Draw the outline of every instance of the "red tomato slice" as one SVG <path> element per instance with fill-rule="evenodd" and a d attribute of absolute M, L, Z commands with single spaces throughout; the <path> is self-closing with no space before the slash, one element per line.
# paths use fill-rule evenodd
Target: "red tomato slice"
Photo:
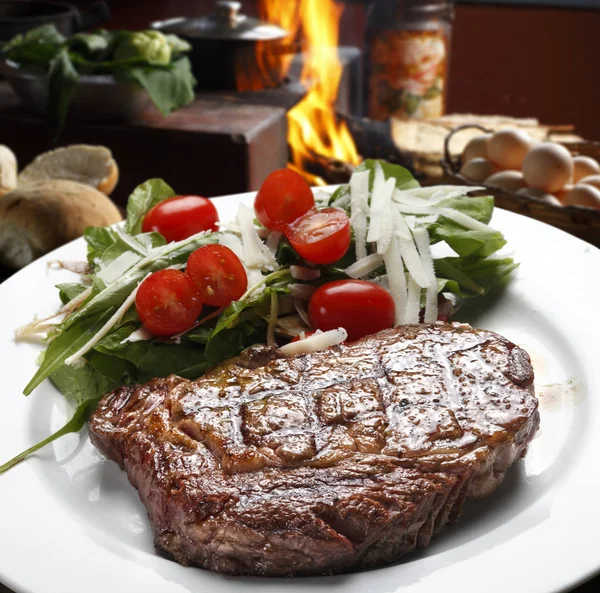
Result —
<path fill-rule="evenodd" d="M 326 331 L 342 327 L 346 329 L 349 341 L 354 341 L 364 336 L 375 333 L 387 328 L 393 327 L 395 319 L 395 304 L 389 292 L 377 284 L 360 280 L 341 280 L 328 283 L 321 286 L 314 292 L 309 303 L 308 314 L 311 325 L 314 329 Z"/>
<path fill-rule="evenodd" d="M 346 252 L 350 244 L 351 235 L 349 218 L 345 212 L 339 209 L 331 208 L 326 208 L 316 211 L 309 212 L 294 222 L 286 232 L 286 236 L 297 253 L 307 261 L 317 264 L 329 264 L 338 261 Z"/>
<path fill-rule="evenodd" d="M 206 304 L 219 307 L 229 305 L 232 301 L 239 300 L 246 291 L 247 287 L 247 277 L 246 272 L 241 262 L 234 252 L 226 246 L 218 245 L 206 245 L 193 252 L 188 260 L 186 273 L 193 283 L 202 301 Z"/>
<path fill-rule="evenodd" d="M 314 207 L 314 197 L 310 188 L 301 175 L 289 169 L 280 169 L 271 173 L 264 181 L 256 196 L 254 206 L 257 218 L 266 228 L 283 232 L 287 226 Z"/>
<path fill-rule="evenodd" d="M 136 308 L 141 321 L 154 335 L 167 336 L 182 332 L 192 326 L 199 316 L 202 309 L 202 303 L 190 279 L 182 271 L 167 269 L 153 273 L 141 283 L 136 296 Z"/>
<path fill-rule="evenodd" d="M 144 219 L 142 225 L 143 232 L 155 231 L 163 235 L 168 242 L 179 241 L 187 238 L 201 231 L 214 231 L 218 229 L 217 224 L 219 220 L 217 211 L 213 203 L 206 198 L 198 196 L 175 196 L 159 203 L 149 210 Z"/>

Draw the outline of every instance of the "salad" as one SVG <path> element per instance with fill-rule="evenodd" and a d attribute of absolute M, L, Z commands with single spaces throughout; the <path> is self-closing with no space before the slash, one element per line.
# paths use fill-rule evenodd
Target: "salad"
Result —
<path fill-rule="evenodd" d="M 137 187 L 129 198 L 125 223 L 107 228 L 86 229 L 87 262 L 61 262 L 78 274 L 78 281 L 57 286 L 63 306 L 52 317 L 35 321 L 15 331 L 15 339 L 44 343 L 39 368 L 23 391 L 26 396 L 48 378 L 73 406 L 73 416 L 62 429 L 0 467 L 0 473 L 60 436 L 81 429 L 103 395 L 120 386 L 174 374 L 193 379 L 253 344 L 266 343 L 291 353 L 323 348 L 398 325 L 449 319 L 452 300 L 482 296 L 492 287 L 504 282 L 517 265 L 512 259 L 494 255 L 506 243 L 501 233 L 488 226 L 493 210 L 493 197 L 466 197 L 472 187 L 444 186 L 420 187 L 407 170 L 387 163 L 367 160 L 356 169 L 348 185 L 314 193 L 299 175 L 287 169 L 275 171 L 265 181 L 254 200 L 254 213 L 242 203 L 233 222 L 220 222 L 213 203 L 199 196 L 179 196 L 163 181 L 155 178 Z"/>
<path fill-rule="evenodd" d="M 111 31 L 100 29 L 87 33 L 78 33 L 66 39 L 52 24 L 47 24 L 14 37 L 0 48 L 0 56 L 11 64 L 31 73 L 43 75 L 47 78 L 48 94 L 48 119 L 52 137 L 55 142 L 63 130 L 71 100 L 82 75 L 110 74 L 119 81 L 136 83 L 146 90 L 156 107 L 165 115 L 193 101 L 195 81 L 189 60 L 184 54 L 192 48 L 186 41 L 174 35 L 165 35 L 158 31 Z"/>

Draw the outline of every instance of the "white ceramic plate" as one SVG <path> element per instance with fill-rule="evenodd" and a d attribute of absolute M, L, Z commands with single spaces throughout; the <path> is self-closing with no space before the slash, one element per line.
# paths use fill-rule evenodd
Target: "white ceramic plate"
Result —
<path fill-rule="evenodd" d="M 70 435 L 0 477 L 0 581 L 18 593 L 99 593 L 116 592 L 171 593 L 196 592 L 233 593 L 267 592 L 348 593 L 412 593 L 437 591 L 555 593 L 578 583 L 600 569 L 597 535 L 600 531 L 600 513 L 596 512 L 600 482 L 600 336 L 598 306 L 600 291 L 600 250 L 553 228 L 498 209 L 491 224 L 503 232 L 514 255 L 521 264 L 510 287 L 497 298 L 482 299 L 477 305 L 462 310 L 457 319 L 501 333 L 528 350 L 533 360 L 541 411 L 541 428 L 524 460 L 513 467 L 501 488 L 487 500 L 470 501 L 458 526 L 446 529 L 428 548 L 386 568 L 335 577 L 280 579 L 226 577 L 195 568 L 184 568 L 155 554 L 146 512 L 123 472 L 91 446 L 86 435 Z M 53 284 L 63 280 L 60 273 L 46 270 L 47 259 L 82 259 L 85 253 L 84 241 L 77 241 L 35 263 L 0 285 L 0 360 L 3 384 L 0 403 L 0 458 L 2 462 L 60 427 L 66 416 L 61 396 L 47 381 L 27 399 L 20 393 L 36 368 L 37 347 L 12 342 L 12 330 L 37 315 L 53 311 L 59 302 Z M 250 203 L 251 195 L 216 200 L 223 220 L 231 219 L 240 199 Z"/>

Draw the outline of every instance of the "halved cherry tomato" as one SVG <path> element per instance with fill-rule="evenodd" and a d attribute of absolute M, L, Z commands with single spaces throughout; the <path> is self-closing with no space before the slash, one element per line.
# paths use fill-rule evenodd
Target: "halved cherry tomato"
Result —
<path fill-rule="evenodd" d="M 271 173 L 264 181 L 256 196 L 254 205 L 256 216 L 263 226 L 272 230 L 284 231 L 287 226 L 314 207 L 314 197 L 310 188 L 301 175 L 289 169 L 279 169 Z"/>
<path fill-rule="evenodd" d="M 163 201 L 151 208 L 144 218 L 142 225 L 143 232 L 155 231 L 163 235 L 168 242 L 179 241 L 187 238 L 201 231 L 216 231 L 219 220 L 217 210 L 211 201 L 204 197 L 189 195 L 191 196 L 176 196 Z"/>
<path fill-rule="evenodd" d="M 321 285 L 313 294 L 309 302 L 308 315 L 312 328 L 325 331 L 342 327 L 346 329 L 349 341 L 354 341 L 366 335 L 374 333 L 387 328 L 393 327 L 395 319 L 395 304 L 389 292 L 377 284 L 360 280 L 340 280 Z"/>
<path fill-rule="evenodd" d="M 165 269 L 152 274 L 141 283 L 136 296 L 136 308 L 142 324 L 155 335 L 167 336 L 179 333 L 184 331 L 194 324 L 202 309 L 202 303 L 190 279 L 183 272 L 172 269 Z"/>
<path fill-rule="evenodd" d="M 332 208 L 325 208 L 320 210 L 309 212 L 294 222 L 286 231 L 286 236 L 297 253 L 307 261 L 318 264 L 328 264 L 336 262 L 346 253 L 350 244 L 351 235 L 349 218 L 343 210 Z"/>
<path fill-rule="evenodd" d="M 228 305 L 233 301 L 238 300 L 245 292 L 247 288 L 247 275 L 242 263 L 233 251 L 224 245 L 206 245 L 193 252 L 188 259 L 186 272 L 193 283 L 202 301 L 206 304 L 219 307 Z"/>

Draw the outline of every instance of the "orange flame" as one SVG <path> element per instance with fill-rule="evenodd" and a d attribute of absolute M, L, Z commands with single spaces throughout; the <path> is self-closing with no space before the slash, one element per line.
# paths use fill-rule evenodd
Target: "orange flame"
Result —
<path fill-rule="evenodd" d="M 342 67 L 337 54 L 340 19 L 344 8 L 332 0 L 261 0 L 259 10 L 262 19 L 278 25 L 291 33 L 290 38 L 294 39 L 301 30 L 307 43 L 301 80 L 309 89 L 304 99 L 288 112 L 288 140 L 292 155 L 290 167 L 301 172 L 310 183 L 323 186 L 326 181 L 306 171 L 306 163 L 313 163 L 315 155 L 357 165 L 361 160 L 351 135 L 345 123 L 337 120 L 335 113 L 335 106 L 342 74 Z M 257 59 L 266 81 L 274 63 L 282 67 L 282 75 L 290 68 L 292 57 L 275 55 L 276 51 L 264 46 L 258 50 Z M 240 76 L 248 90 L 252 84 Z"/>

